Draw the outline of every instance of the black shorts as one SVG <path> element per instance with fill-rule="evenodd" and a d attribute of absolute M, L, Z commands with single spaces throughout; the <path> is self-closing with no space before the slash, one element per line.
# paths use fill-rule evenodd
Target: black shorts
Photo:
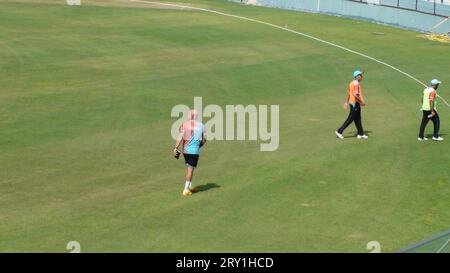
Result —
<path fill-rule="evenodd" d="M 185 161 L 186 165 L 187 165 L 194 168 L 198 166 L 197 165 L 199 159 L 199 155 L 197 154 L 183 154 Z"/>

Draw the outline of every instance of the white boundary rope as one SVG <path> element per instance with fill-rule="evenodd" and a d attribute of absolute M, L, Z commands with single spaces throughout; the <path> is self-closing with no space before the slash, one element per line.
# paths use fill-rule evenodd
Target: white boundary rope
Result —
<path fill-rule="evenodd" d="M 190 6 L 170 3 L 158 2 L 154 1 L 134 0 L 129 0 L 129 1 L 138 3 L 151 4 L 155 4 L 164 6 L 173 7 L 184 9 L 196 10 L 211 13 L 234 18 L 257 23 L 290 32 L 331 46 L 332 46 L 363 57 L 390 68 L 398 72 L 420 84 L 425 87 L 428 86 L 423 82 L 409 74 L 387 63 L 362 53 L 345 47 L 322 39 L 316 37 L 308 34 L 283 27 L 282 26 L 255 19 L 227 13 L 217 11 L 208 9 Z M 449 108 L 450 104 L 441 97 L 437 95 Z"/>

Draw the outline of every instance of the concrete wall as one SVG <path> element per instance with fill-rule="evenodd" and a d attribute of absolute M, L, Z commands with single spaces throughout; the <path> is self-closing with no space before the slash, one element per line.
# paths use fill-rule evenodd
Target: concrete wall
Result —
<path fill-rule="evenodd" d="M 251 0 L 263 6 L 312 12 L 325 13 L 369 20 L 390 25 L 421 31 L 429 31 L 436 25 L 446 18 L 443 17 L 390 7 L 380 6 L 349 1 L 341 0 Z M 432 31 L 442 34 L 447 34 L 450 30 L 450 20 L 448 20 Z M 433 12 L 433 3 L 423 1 L 419 1 L 419 10 L 429 11 Z M 436 12 L 450 15 L 450 6 L 443 4 L 436 4 Z M 411 1 L 402 0 L 400 6 L 408 7 L 411 3 Z M 382 3 L 390 4 L 396 4 L 397 0 L 382 0 Z M 241 0 L 229 0 L 236 2 L 241 2 Z M 415 8 L 415 4 L 411 8 Z M 387 2 L 392 1 L 392 3 Z"/>

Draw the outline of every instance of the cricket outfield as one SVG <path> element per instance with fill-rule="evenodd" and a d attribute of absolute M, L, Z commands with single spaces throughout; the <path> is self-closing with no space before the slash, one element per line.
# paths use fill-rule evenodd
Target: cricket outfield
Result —
<path fill-rule="evenodd" d="M 383 252 L 393 251 L 450 228 L 450 134 L 450 113 L 443 103 L 438 104 L 444 143 L 417 142 L 421 114 L 419 110 L 423 86 L 402 74 L 362 56 L 266 25 L 202 11 L 122 0 L 84 0 L 81 6 L 67 6 L 63 0 L 0 0 L 0 252 L 65 252 L 68 241 L 79 241 L 84 252 L 365 252 L 368 241 L 379 241 Z M 419 38 L 415 32 L 344 18 L 242 5 L 222 1 L 188 0 L 174 2 L 268 22 L 326 40 L 386 62 L 425 82 L 437 77 L 444 82 L 438 92 L 445 98 L 450 98 L 450 45 Z M 193 183 L 202 190 L 187 199 L 181 195 L 184 180 L 182 163 L 170 156 L 173 145 L 171 109 L 178 104 L 192 105 L 194 97 L 202 97 L 204 105 L 279 105 L 279 146 L 275 152 L 260 152 L 260 141 L 209 141 L 203 149 Z M 353 125 L 345 132 L 346 140 L 336 140 L 334 133 L 348 115 L 342 106 L 351 74 L 356 69 L 365 70 L 363 89 L 368 106 L 363 109 L 363 121 L 370 138 L 364 141 L 355 138 Z"/>

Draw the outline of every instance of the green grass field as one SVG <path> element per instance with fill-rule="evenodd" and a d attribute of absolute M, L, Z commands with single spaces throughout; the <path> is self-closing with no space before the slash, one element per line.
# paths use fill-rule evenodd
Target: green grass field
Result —
<path fill-rule="evenodd" d="M 450 124 L 450 111 L 439 103 L 443 143 L 418 143 L 417 136 L 421 115 L 419 108 L 423 87 L 400 74 L 369 60 L 297 35 L 258 24 L 198 11 L 156 8 L 120 0 L 85 0 L 82 7 L 67 7 L 63 0 L 31 1 L 0 0 L 0 252 L 66 252 L 67 241 L 79 241 L 83 252 L 366 252 L 367 241 L 379 241 L 383 252 L 393 251 L 450 228 Z M 444 81 L 439 94 L 450 99 L 450 45 L 418 38 L 415 32 L 344 18 L 240 5 L 218 0 L 176 0 L 184 3 L 262 20 L 307 33 L 381 59 L 425 81 L 436 77 Z M 171 156 L 173 141 L 170 135 L 172 106 L 179 104 L 192 105 L 194 96 L 203 96 L 203 104 L 271 104 L 280 105 L 280 146 L 276 152 L 259 152 L 259 141 L 210 141 L 203 150 L 194 182 L 205 190 L 186 199 L 181 194 L 184 182 L 184 164 Z M 363 122 L 371 138 L 364 142 L 350 137 L 342 141 L 335 139 L 334 132 L 348 115 L 342 107 L 351 73 L 357 68 L 367 71 L 363 86 L 368 106 L 363 111 Z M 352 136 L 355 132 L 353 124 L 344 135 Z"/>

